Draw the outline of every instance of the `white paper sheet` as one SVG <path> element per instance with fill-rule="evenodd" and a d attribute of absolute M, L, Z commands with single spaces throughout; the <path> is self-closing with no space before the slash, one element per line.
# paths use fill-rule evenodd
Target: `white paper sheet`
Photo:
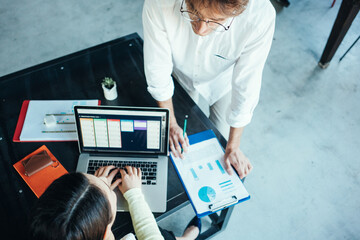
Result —
<path fill-rule="evenodd" d="M 98 105 L 98 100 L 30 100 L 23 127 L 20 136 L 20 141 L 59 141 L 77 140 L 76 125 L 70 123 L 75 123 L 74 110 L 74 106 L 79 105 L 83 105 L 94 106 Z M 55 124 L 45 124 L 44 121 L 46 114 L 55 114 Z"/>
<path fill-rule="evenodd" d="M 226 171 L 224 167 L 224 153 L 219 143 L 216 138 L 212 138 L 190 146 L 188 152 L 184 155 L 184 159 L 176 158 L 172 155 L 172 157 L 177 168 L 185 185 L 191 200 L 198 214 L 210 211 L 209 205 L 212 204 L 216 206 L 231 202 L 233 196 L 236 196 L 237 200 L 243 199 L 249 196 L 239 177 L 235 173 L 230 176 Z"/>

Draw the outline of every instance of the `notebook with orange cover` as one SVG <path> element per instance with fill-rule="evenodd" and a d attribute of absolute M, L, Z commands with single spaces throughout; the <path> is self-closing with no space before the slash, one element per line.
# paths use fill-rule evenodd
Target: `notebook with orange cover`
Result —
<path fill-rule="evenodd" d="M 67 171 L 60 163 L 45 145 L 43 145 L 38 149 L 25 157 L 13 165 L 13 166 L 27 184 L 35 194 L 38 198 L 44 193 L 48 186 L 50 186 L 53 181 L 65 174 L 68 173 Z M 43 151 L 46 151 L 50 157 L 55 163 L 51 165 L 30 176 L 30 177 L 25 175 L 25 168 L 21 162 Z"/>

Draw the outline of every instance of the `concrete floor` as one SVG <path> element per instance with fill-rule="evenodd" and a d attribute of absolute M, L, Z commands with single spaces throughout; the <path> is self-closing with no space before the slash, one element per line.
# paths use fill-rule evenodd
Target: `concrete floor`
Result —
<path fill-rule="evenodd" d="M 360 34 L 360 16 L 356 18 L 333 60 L 326 70 L 320 69 L 317 65 L 340 5 L 341 1 L 337 1 L 335 7 L 330 9 L 331 1 L 318 1 L 305 0 L 292 2 L 289 8 L 278 8 L 277 21 L 273 45 L 264 71 L 261 98 L 252 122 L 245 130 L 241 147 L 254 164 L 254 169 L 245 182 L 252 199 L 236 206 L 226 231 L 213 238 L 216 239 L 360 239 L 360 137 L 360 88 L 360 42 L 356 45 L 339 64 L 339 58 Z M 90 0 L 54 0 L 10 1 L 0 0 L 0 76 L 80 50 L 137 31 L 142 37 L 141 14 L 143 1 L 107 0 L 100 1 Z M 193 214 L 191 207 L 187 207 L 183 211 L 160 222 L 161 226 L 174 230 L 179 236 Z M 204 219 L 205 226 L 209 223 Z"/>

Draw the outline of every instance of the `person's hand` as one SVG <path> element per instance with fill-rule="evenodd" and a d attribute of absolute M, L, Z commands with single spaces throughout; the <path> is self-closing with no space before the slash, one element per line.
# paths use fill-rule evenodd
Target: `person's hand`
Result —
<path fill-rule="evenodd" d="M 120 169 L 121 177 L 120 183 L 119 185 L 119 189 L 123 195 L 126 191 L 127 191 L 133 188 L 141 188 L 142 182 L 141 183 L 141 178 L 142 174 L 140 168 L 130 167 L 132 166 L 127 166 L 125 167 L 127 171 L 127 173 L 124 169 Z"/>
<path fill-rule="evenodd" d="M 242 179 L 248 175 L 252 169 L 253 168 L 249 160 L 243 153 L 239 148 L 226 148 L 224 159 L 226 170 L 231 176 L 233 172 L 233 170 L 231 166 L 233 166 L 237 172 L 240 178 Z"/>
<path fill-rule="evenodd" d="M 101 167 L 96 170 L 94 174 L 97 177 L 103 180 L 109 187 L 110 185 L 110 189 L 113 190 L 118 186 L 121 181 L 121 179 L 119 179 L 115 180 L 112 184 L 112 182 L 115 176 L 119 171 L 117 168 L 115 170 L 115 166 L 110 165 L 110 166 Z M 112 170 L 113 168 L 114 170 Z"/>
<path fill-rule="evenodd" d="M 179 127 L 180 126 L 176 123 L 173 123 L 172 125 L 171 123 L 169 137 L 170 148 L 174 156 L 177 157 L 183 158 L 183 153 L 184 151 L 186 153 L 190 144 L 189 145 L 189 140 L 186 133 L 185 134 L 185 139 L 183 136 L 183 129 Z M 183 148 L 183 152 L 182 152 L 181 148 Z"/>

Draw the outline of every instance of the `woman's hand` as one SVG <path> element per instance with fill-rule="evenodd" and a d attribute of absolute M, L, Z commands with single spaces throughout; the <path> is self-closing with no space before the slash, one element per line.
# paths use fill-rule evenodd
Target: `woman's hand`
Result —
<path fill-rule="evenodd" d="M 130 167 L 132 166 L 127 166 L 125 167 L 127 171 L 127 173 L 124 169 L 120 169 L 121 177 L 119 187 L 119 189 L 122 193 L 123 194 L 129 190 L 133 188 L 141 188 L 141 183 L 142 185 L 141 178 L 142 174 L 140 168 Z"/>
<path fill-rule="evenodd" d="M 116 166 L 111 165 L 109 166 L 101 167 L 96 170 L 94 174 L 97 177 L 101 179 L 109 186 L 111 190 L 113 190 L 118 186 L 121 181 L 121 179 L 119 179 L 115 180 L 112 184 L 112 182 L 115 176 L 119 171 L 120 170 L 114 167 Z M 113 169 L 115 170 L 112 170 Z"/>

